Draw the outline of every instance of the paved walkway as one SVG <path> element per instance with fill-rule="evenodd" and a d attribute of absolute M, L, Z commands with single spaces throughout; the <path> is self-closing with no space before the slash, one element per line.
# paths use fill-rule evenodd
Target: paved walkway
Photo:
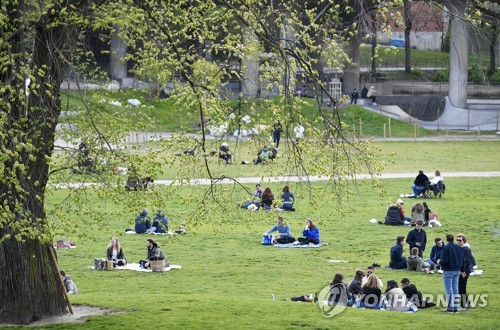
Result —
<path fill-rule="evenodd" d="M 293 182 L 316 182 L 327 181 L 331 179 L 331 177 L 325 176 L 311 176 L 307 177 L 295 176 L 278 176 L 274 177 L 247 177 L 231 178 L 225 177 L 212 180 L 204 178 L 197 178 L 189 180 L 190 181 L 183 180 L 182 184 L 177 180 L 155 180 L 153 184 L 160 185 L 190 185 L 195 186 L 215 184 L 232 184 L 236 181 L 243 184 L 248 183 L 273 183 L 278 182 L 282 183 Z M 491 172 L 446 172 L 446 178 L 461 177 L 500 177 L 500 172 L 489 171 Z M 387 179 L 409 178 L 413 179 L 415 177 L 415 173 L 386 173 L 379 176 L 374 176 L 374 178 Z M 70 183 L 66 184 L 57 184 L 56 187 L 61 188 L 66 188 L 70 187 L 74 188 L 96 186 L 102 185 L 102 183 Z M 369 179 L 373 177 L 368 174 L 361 174 L 354 177 L 357 179 Z"/>

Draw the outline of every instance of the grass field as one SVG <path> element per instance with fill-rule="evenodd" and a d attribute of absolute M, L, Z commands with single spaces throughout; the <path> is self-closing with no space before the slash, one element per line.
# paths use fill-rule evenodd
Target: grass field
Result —
<path fill-rule="evenodd" d="M 234 206 L 229 205 L 222 211 L 214 204 L 212 211 L 220 214 L 220 221 L 205 222 L 203 217 L 187 223 L 189 234 L 172 237 L 154 235 L 172 263 L 181 265 L 182 269 L 161 274 L 129 271 L 95 271 L 88 268 L 96 257 L 104 257 L 110 236 L 119 236 L 129 262 L 137 262 L 146 256 L 145 240 L 150 236 L 124 234 L 123 229 L 133 227 L 133 220 L 143 206 L 154 211 L 156 206 L 141 204 L 141 193 L 130 193 L 130 203 L 137 206 L 137 212 L 129 212 L 130 205 L 117 204 L 91 192 L 88 202 L 89 209 L 75 214 L 75 221 L 84 221 L 78 217 L 90 217 L 87 212 L 95 212 L 99 220 L 83 229 L 78 226 L 63 235 L 76 242 L 77 249 L 58 250 L 59 265 L 74 279 L 80 291 L 79 295 L 71 296 L 72 303 L 110 308 L 119 314 L 92 317 L 82 324 L 44 326 L 51 329 L 83 328 L 90 329 L 131 329 L 145 326 L 188 329 L 253 328 L 292 329 L 296 328 L 319 329 L 347 327 L 374 329 L 399 327 L 432 326 L 447 329 L 459 327 L 478 329 L 498 329 L 500 269 L 495 257 L 500 234 L 498 192 L 500 188 L 500 178 L 447 178 L 445 173 L 459 171 L 498 171 L 499 142 L 385 142 L 376 144 L 387 157 L 386 173 L 411 173 L 423 169 L 430 175 L 436 169 L 440 169 L 448 187 L 443 198 L 427 200 L 430 208 L 439 215 L 443 228 L 427 228 L 429 246 L 423 256 L 428 257 L 433 239 L 438 236 L 444 238 L 447 233 L 464 233 L 469 240 L 483 275 L 469 278 L 469 293 L 488 295 L 488 305 L 454 315 L 443 315 L 438 308 L 422 310 L 415 314 L 366 310 L 349 308 L 333 318 L 324 318 L 316 304 L 290 302 L 290 297 L 318 291 L 330 282 L 335 273 L 342 273 L 349 282 L 357 269 L 363 269 L 374 263 L 388 265 L 389 251 L 397 235 L 407 235 L 408 227 L 390 227 L 369 223 L 369 219 L 383 220 L 389 199 L 393 201 L 402 193 L 410 192 L 412 179 L 383 180 L 385 194 L 381 197 L 368 185 L 358 185 L 343 218 L 337 213 L 339 205 L 326 194 L 316 206 L 309 203 L 306 186 L 290 184 L 297 197 L 297 212 L 284 213 L 291 226 L 294 236 L 298 237 L 307 216 L 317 223 L 323 240 L 332 244 L 318 249 L 282 249 L 260 245 L 261 234 L 274 225 L 279 212 L 253 212 L 235 207 L 245 198 L 245 193 L 228 185 L 224 188 Z M 163 207 L 174 229 L 187 221 L 186 212 L 191 211 L 208 187 L 184 187 L 174 193 L 168 186 L 154 192 L 171 197 Z M 392 271 L 381 268 L 376 271 L 383 281 L 408 277 L 423 293 L 436 295 L 445 292 L 440 274 L 427 275 L 404 271 Z M 237 176 L 260 176 L 267 166 L 215 164 L 216 174 L 225 173 Z M 47 200 L 48 209 L 52 208 L 66 197 L 66 190 L 57 190 Z M 283 183 L 269 184 L 275 193 L 281 189 Z M 179 196 L 189 197 L 190 203 L 179 204 Z M 168 178 L 175 173 L 175 168 L 164 174 L 162 178 Z M 413 201 L 408 199 L 404 207 L 408 213 Z M 348 263 L 329 263 L 329 259 L 346 260 Z M 313 191 L 325 183 L 314 183 Z M 273 293 L 276 298 L 285 298 L 289 300 L 272 300 Z M 248 184 L 248 189 L 253 190 L 254 184 Z"/>

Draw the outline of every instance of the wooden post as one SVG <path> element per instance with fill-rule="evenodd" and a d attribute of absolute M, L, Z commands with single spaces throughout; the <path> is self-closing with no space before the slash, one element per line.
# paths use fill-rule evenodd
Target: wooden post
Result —
<path fill-rule="evenodd" d="M 362 135 L 362 120 L 360 116 L 359 121 L 359 134 L 361 138 Z"/>
<path fill-rule="evenodd" d="M 391 137 L 392 137 L 391 123 L 391 119 L 389 116 L 388 123 L 388 136 Z"/>
<path fill-rule="evenodd" d="M 416 142 L 417 134 L 417 128 L 415 123 L 414 126 L 414 138 Z"/>
<path fill-rule="evenodd" d="M 478 123 L 478 131 L 477 129 L 478 140 L 480 140 L 481 131 L 480 128 L 480 123 Z"/>
<path fill-rule="evenodd" d="M 383 136 L 385 140 L 386 137 L 386 123 L 384 123 L 383 128 Z"/>

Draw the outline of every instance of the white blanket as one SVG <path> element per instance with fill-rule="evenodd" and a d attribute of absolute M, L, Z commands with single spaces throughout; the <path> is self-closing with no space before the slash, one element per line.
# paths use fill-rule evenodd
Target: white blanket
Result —
<path fill-rule="evenodd" d="M 135 263 L 130 263 L 124 266 L 118 266 L 113 269 L 116 270 L 131 270 L 145 272 L 152 272 L 152 270 L 150 269 L 142 269 L 139 264 Z M 166 267 L 164 271 L 169 271 L 173 269 L 181 269 L 181 266 L 179 265 L 171 265 L 168 267 Z M 94 269 L 93 265 L 90 269 Z"/>

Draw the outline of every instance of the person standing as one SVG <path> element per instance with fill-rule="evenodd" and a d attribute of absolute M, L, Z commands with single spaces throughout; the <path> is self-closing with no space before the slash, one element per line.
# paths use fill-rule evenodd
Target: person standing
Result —
<path fill-rule="evenodd" d="M 296 141 L 296 143 L 300 143 L 299 142 L 304 136 L 304 132 L 305 130 L 300 121 L 298 124 L 299 125 L 295 127 L 294 130 Z"/>
<path fill-rule="evenodd" d="M 427 239 L 425 230 L 422 229 L 424 221 L 419 219 L 416 223 L 416 228 L 410 231 L 407 236 L 406 240 L 409 245 L 410 249 L 410 251 L 415 247 L 417 247 L 419 251 L 417 256 L 423 257 L 423 252 L 425 251 Z"/>
<path fill-rule="evenodd" d="M 367 85 L 364 85 L 361 92 L 361 98 L 368 98 L 367 93 L 368 95 L 368 89 Z"/>
<path fill-rule="evenodd" d="M 356 88 L 355 87 L 351 95 L 351 104 L 357 104 L 357 99 L 358 101 L 359 94 Z"/>
<path fill-rule="evenodd" d="M 464 261 L 459 278 L 458 285 L 458 291 L 460 295 L 461 300 L 460 304 L 462 308 L 467 309 L 473 308 L 472 307 L 467 297 L 467 282 L 471 272 L 473 265 L 473 261 L 472 252 L 469 246 L 466 245 L 467 239 L 462 233 L 457 236 L 457 244 L 461 247 L 464 257 Z"/>
<path fill-rule="evenodd" d="M 464 263 L 464 257 L 462 249 L 459 245 L 454 243 L 454 234 L 447 234 L 446 238 L 447 242 L 441 254 L 441 259 L 440 263 L 443 271 L 443 278 L 447 299 L 447 308 L 442 311 L 444 312 L 453 313 L 457 313 L 458 311 L 457 303 L 459 295 L 458 283 L 460 275 L 460 272 Z"/>
<path fill-rule="evenodd" d="M 279 149 L 280 138 L 282 131 L 282 124 L 278 121 L 273 124 L 273 142 L 275 145 L 277 150 L 278 149 Z"/>
<path fill-rule="evenodd" d="M 398 235 L 396 244 L 391 248 L 390 253 L 390 262 L 389 264 L 390 268 L 395 269 L 406 269 L 407 267 L 407 261 L 405 257 L 403 257 L 403 247 L 405 239 L 404 236 L 399 236 Z"/>

